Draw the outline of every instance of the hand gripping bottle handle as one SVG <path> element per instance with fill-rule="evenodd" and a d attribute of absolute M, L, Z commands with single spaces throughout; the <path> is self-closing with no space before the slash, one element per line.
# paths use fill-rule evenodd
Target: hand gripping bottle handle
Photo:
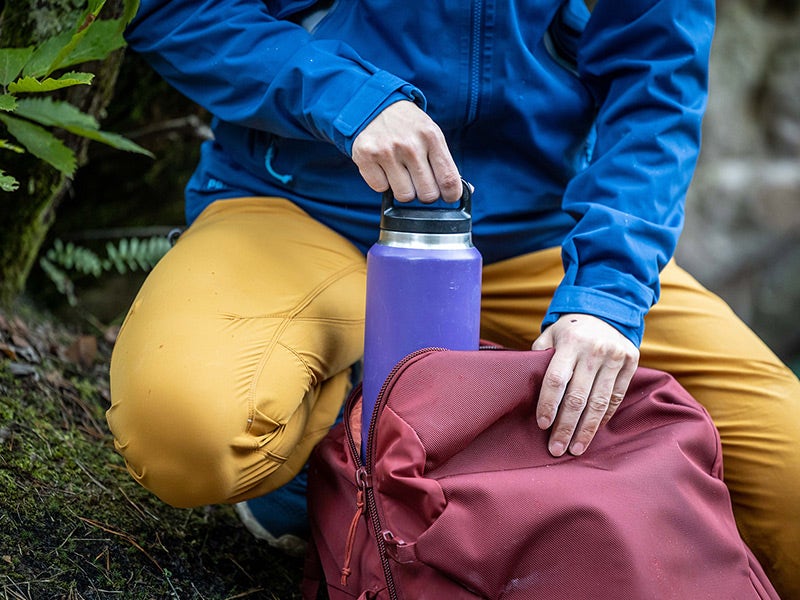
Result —
<path fill-rule="evenodd" d="M 362 454 L 366 460 L 366 444 L 372 416 L 383 383 L 395 365 L 408 354 L 422 348 L 439 347 L 454 350 L 477 350 L 479 343 L 482 257 L 472 243 L 472 186 L 464 180 L 462 196 L 457 204 L 444 207 L 396 204 L 391 189 L 383 194 L 380 239 L 368 251 L 362 414 Z"/>

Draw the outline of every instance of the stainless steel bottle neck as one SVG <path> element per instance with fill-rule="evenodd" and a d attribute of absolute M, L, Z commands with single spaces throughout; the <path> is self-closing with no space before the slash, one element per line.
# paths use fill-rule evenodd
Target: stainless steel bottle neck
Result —
<path fill-rule="evenodd" d="M 378 243 L 386 246 L 419 249 L 432 249 L 449 250 L 470 248 L 473 246 L 471 233 L 439 234 L 404 232 L 381 230 Z"/>

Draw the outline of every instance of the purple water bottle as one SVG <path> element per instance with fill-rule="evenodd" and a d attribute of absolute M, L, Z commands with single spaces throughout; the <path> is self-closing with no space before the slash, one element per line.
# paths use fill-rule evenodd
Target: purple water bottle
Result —
<path fill-rule="evenodd" d="M 398 361 L 411 352 L 425 347 L 439 347 L 455 350 L 477 350 L 479 343 L 482 257 L 471 240 L 471 212 L 472 190 L 470 183 L 463 182 L 463 194 L 457 205 L 444 207 L 397 205 L 390 190 L 383 194 L 379 241 L 370 248 L 367 257 L 367 281 L 362 418 L 362 456 L 366 459 L 366 443 L 372 414 L 381 388 L 386 378 Z"/>

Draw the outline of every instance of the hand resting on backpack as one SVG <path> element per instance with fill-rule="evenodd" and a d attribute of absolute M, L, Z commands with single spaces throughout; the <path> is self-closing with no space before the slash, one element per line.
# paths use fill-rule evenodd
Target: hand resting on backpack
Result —
<path fill-rule="evenodd" d="M 586 314 L 564 314 L 535 340 L 532 346 L 532 350 L 556 349 L 544 377 L 537 407 L 537 424 L 543 429 L 553 426 L 548 446 L 553 456 L 561 456 L 568 450 L 578 456 L 585 451 L 598 429 L 612 417 L 622 400 L 638 365 L 639 352 L 634 344 L 614 328 L 600 319 Z"/>

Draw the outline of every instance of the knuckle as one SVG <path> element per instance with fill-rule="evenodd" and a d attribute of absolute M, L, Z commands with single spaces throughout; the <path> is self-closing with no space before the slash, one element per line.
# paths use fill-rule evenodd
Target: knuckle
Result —
<path fill-rule="evenodd" d="M 580 411 L 586 406 L 586 397 L 584 394 L 577 392 L 570 392 L 564 395 L 563 405 L 567 410 L 575 412 Z"/>
<path fill-rule="evenodd" d="M 570 425 L 559 425 L 553 429 L 551 437 L 554 440 L 560 440 L 565 442 L 569 442 L 573 435 L 574 431 L 574 426 Z"/>
<path fill-rule="evenodd" d="M 565 374 L 557 371 L 548 371 L 545 375 L 543 381 L 543 385 L 548 388 L 555 389 L 560 389 L 565 386 L 568 379 Z"/>
<path fill-rule="evenodd" d="M 587 402 L 587 409 L 595 413 L 605 413 L 609 405 L 609 399 L 599 396 L 590 396 Z"/>
<path fill-rule="evenodd" d="M 419 136 L 427 145 L 438 143 L 442 137 L 441 129 L 431 120 L 426 122 L 419 130 Z"/>
<path fill-rule="evenodd" d="M 392 190 L 393 194 L 396 199 L 401 202 L 409 202 L 415 199 L 415 193 L 413 189 L 402 189 Z"/>
<path fill-rule="evenodd" d="M 609 400 L 609 407 L 615 407 L 619 406 L 622 402 L 624 398 L 624 394 L 616 392 L 612 394 Z"/>
<path fill-rule="evenodd" d="M 417 195 L 418 199 L 423 202 L 433 202 L 439 198 L 439 193 L 438 189 L 430 188 L 426 188 L 418 190 Z"/>
<path fill-rule="evenodd" d="M 541 401 L 538 406 L 537 413 L 541 416 L 552 419 L 555 414 L 558 406 L 550 402 L 545 401 Z"/>
<path fill-rule="evenodd" d="M 591 353 L 594 357 L 605 360 L 605 362 L 623 363 L 626 354 L 623 348 L 616 344 L 604 341 L 596 341 L 591 348 Z"/>
<path fill-rule="evenodd" d="M 457 190 L 461 183 L 460 175 L 456 172 L 449 171 L 441 177 L 440 186 L 443 190 L 449 191 L 453 191 Z"/>
<path fill-rule="evenodd" d="M 357 156 L 353 156 L 357 161 L 366 161 L 371 162 L 384 163 L 390 159 L 392 154 L 390 148 L 384 146 L 380 146 L 376 144 L 371 144 L 360 147 Z"/>
<path fill-rule="evenodd" d="M 624 348 L 616 345 L 615 345 L 608 350 L 607 355 L 615 364 L 622 364 L 626 361 L 627 357 L 627 353 Z"/>

